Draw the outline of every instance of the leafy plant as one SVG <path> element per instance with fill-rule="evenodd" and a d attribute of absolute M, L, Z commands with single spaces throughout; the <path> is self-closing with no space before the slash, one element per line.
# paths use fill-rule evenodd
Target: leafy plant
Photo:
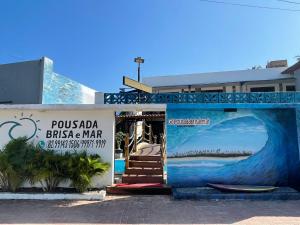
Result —
<path fill-rule="evenodd" d="M 83 192 L 87 190 L 91 183 L 92 179 L 92 177 L 96 175 L 100 175 L 107 171 L 109 168 L 111 166 L 107 163 L 102 162 L 102 161 L 99 155 L 90 155 L 89 157 L 85 151 L 84 152 L 78 153 L 76 152 L 72 154 L 72 164 L 70 169 L 70 173 L 71 185 L 72 186 L 79 192 Z"/>
<path fill-rule="evenodd" d="M 70 158 L 70 154 L 66 153 L 64 154 L 60 153 L 56 153 L 52 150 L 42 150 L 39 155 L 30 165 L 30 170 L 31 175 L 29 180 L 31 184 L 38 182 L 41 184 L 43 190 L 50 192 L 54 191 L 62 181 L 68 179 L 68 171 L 71 162 Z"/>
<path fill-rule="evenodd" d="M 121 148 L 121 144 L 124 139 L 126 135 L 121 131 L 120 131 L 116 133 L 115 137 L 117 145 L 117 149 L 120 149 Z"/>
<path fill-rule="evenodd" d="M 28 143 L 26 137 L 22 137 L 10 141 L 0 153 L 0 189 L 7 191 L 15 191 L 22 185 L 24 181 L 29 181 L 31 185 L 35 184 L 37 182 L 41 184 L 43 190 L 50 192 L 54 191 L 62 181 L 71 180 L 71 184 L 79 193 L 87 190 L 91 183 L 93 176 L 100 175 L 109 169 L 109 163 L 103 163 L 99 155 L 89 155 L 85 152 L 61 153 L 57 153 L 52 150 L 43 150 L 36 146 L 32 143 Z"/>
<path fill-rule="evenodd" d="M 22 181 L 22 179 L 20 178 L 15 170 L 14 171 L 11 165 L 10 165 L 8 161 L 7 156 L 4 152 L 0 152 L 0 186 L 3 191 L 16 191 L 17 188 L 21 185 Z"/>
<path fill-rule="evenodd" d="M 0 170 L 2 175 L 2 188 L 6 190 L 13 191 L 13 192 L 22 185 L 25 180 L 26 180 L 27 162 L 31 155 L 35 151 L 35 147 L 31 144 L 27 143 L 26 137 L 20 137 L 12 140 L 6 145 L 1 153 L 1 166 Z"/>

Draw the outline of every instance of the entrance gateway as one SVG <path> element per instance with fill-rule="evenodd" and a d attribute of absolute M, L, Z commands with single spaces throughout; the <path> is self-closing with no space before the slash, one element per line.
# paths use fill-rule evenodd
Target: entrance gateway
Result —
<path fill-rule="evenodd" d="M 123 138 L 124 142 L 122 146 L 123 150 L 120 151 L 124 153 L 123 155 L 115 154 L 115 185 L 107 188 L 108 192 L 117 194 L 126 193 L 152 193 L 169 194 L 172 190 L 166 185 L 167 173 L 165 164 L 166 160 L 165 131 L 165 114 L 164 110 L 159 112 L 148 112 L 133 114 L 126 113 L 124 112 L 116 117 L 116 138 Z M 121 144 L 118 144 L 120 149 Z"/>

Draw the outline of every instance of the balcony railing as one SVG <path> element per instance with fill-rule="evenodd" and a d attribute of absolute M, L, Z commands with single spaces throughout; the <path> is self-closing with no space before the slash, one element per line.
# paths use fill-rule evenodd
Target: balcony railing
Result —
<path fill-rule="evenodd" d="M 104 93 L 104 100 L 105 104 L 153 104 L 176 103 L 300 103 L 300 92 L 263 92 L 241 93 L 161 93 L 157 94 L 141 93 L 124 93 Z"/>

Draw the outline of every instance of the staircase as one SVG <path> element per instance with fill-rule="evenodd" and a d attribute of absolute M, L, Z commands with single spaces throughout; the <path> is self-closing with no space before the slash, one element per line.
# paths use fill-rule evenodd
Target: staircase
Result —
<path fill-rule="evenodd" d="M 165 138 L 164 133 L 161 135 L 160 144 L 157 144 L 157 137 L 153 135 L 151 124 L 147 125 L 143 120 L 142 129 L 142 136 L 139 137 L 137 129 L 137 124 L 134 125 L 134 130 L 131 136 L 127 132 L 125 139 L 125 172 L 122 176 L 122 183 L 109 186 L 106 189 L 108 194 L 165 194 L 170 195 L 172 191 L 171 187 L 167 186 L 164 181 L 165 180 L 163 167 L 166 159 L 165 142 Z"/>
<path fill-rule="evenodd" d="M 133 133 L 131 137 L 127 133 L 125 140 L 125 161 L 126 163 L 125 172 L 122 177 L 122 183 L 133 184 L 145 184 L 149 183 L 164 184 L 164 170 L 163 170 L 165 158 L 165 140 L 164 135 L 161 135 L 161 144 L 157 144 L 157 137 L 153 135 L 151 124 L 147 125 L 143 120 L 142 127 L 142 134 L 140 138 L 138 138 L 137 131 L 137 125 L 135 124 Z"/>
<path fill-rule="evenodd" d="M 122 182 L 125 183 L 131 184 L 142 183 L 158 183 L 162 184 L 164 183 L 164 179 L 163 164 L 161 160 L 161 155 L 144 155 L 134 154 L 129 156 L 129 165 L 125 170 L 125 172 L 122 177 Z M 160 147 L 159 144 L 158 147 Z M 154 146 L 155 147 L 158 145 Z"/>

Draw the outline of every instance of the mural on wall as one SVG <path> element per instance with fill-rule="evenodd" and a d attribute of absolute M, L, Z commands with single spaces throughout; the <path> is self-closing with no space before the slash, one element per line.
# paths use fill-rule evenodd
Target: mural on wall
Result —
<path fill-rule="evenodd" d="M 287 153 L 292 150 L 298 149 L 296 134 L 295 121 L 295 112 L 290 109 L 244 109 L 230 110 L 227 112 L 222 109 L 179 109 L 173 108 L 167 110 L 167 151 L 168 159 L 167 163 L 168 173 L 168 183 L 174 186 L 204 186 L 208 183 L 239 184 L 258 185 L 284 185 L 288 184 L 289 165 Z"/>
<path fill-rule="evenodd" d="M 52 60 L 46 58 L 45 60 L 44 71 L 43 80 L 44 78 L 43 85 L 42 103 L 45 104 L 94 104 L 95 90 L 89 88 L 79 83 L 59 74 L 53 72 L 53 64 Z"/>

